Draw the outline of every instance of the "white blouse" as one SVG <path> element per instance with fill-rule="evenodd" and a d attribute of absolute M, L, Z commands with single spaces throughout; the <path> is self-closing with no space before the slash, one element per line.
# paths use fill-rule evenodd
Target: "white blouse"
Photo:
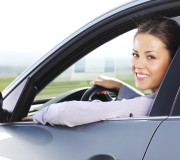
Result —
<path fill-rule="evenodd" d="M 123 85 L 120 90 L 118 96 L 118 101 L 103 102 L 99 100 L 95 100 L 91 102 L 85 101 L 71 101 L 63 102 L 55 104 L 52 104 L 37 112 L 37 114 L 33 116 L 33 120 L 35 123 L 39 123 L 44 124 L 48 123 L 52 125 L 65 125 L 71 127 L 86 124 L 103 120 L 111 120 L 119 118 L 135 117 L 144 116 L 148 116 L 150 111 L 156 94 L 154 94 L 143 96 L 137 93 L 128 87 Z"/>

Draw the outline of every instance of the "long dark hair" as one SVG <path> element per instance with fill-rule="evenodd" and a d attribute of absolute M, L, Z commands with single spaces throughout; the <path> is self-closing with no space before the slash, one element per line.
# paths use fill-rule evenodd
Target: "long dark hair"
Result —
<path fill-rule="evenodd" d="M 159 18 L 148 20 L 138 25 L 138 29 L 135 35 L 135 36 L 142 33 L 147 33 L 157 37 L 164 43 L 166 48 L 169 52 L 171 58 L 173 58 L 180 44 L 180 25 L 174 20 L 163 17 L 159 17 Z"/>

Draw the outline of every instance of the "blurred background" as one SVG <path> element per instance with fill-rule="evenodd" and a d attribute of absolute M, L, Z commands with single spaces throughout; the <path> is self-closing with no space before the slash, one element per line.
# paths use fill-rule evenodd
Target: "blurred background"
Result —
<path fill-rule="evenodd" d="M 92 20 L 106 12 L 128 2 L 130 0 L 91 0 L 87 1 L 81 0 L 26 0 L 27 1 L 21 0 L 8 0 L 6 1 L 0 0 L 0 20 L 1 22 L 0 29 L 0 91 L 1 91 L 29 66 L 38 60 L 38 59 L 71 34 Z"/>

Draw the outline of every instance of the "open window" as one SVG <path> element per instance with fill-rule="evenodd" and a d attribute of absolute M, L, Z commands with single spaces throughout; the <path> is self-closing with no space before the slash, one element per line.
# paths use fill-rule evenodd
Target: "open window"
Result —
<path fill-rule="evenodd" d="M 80 100 L 82 95 L 89 86 L 90 88 L 90 82 L 98 77 L 98 75 L 103 75 L 113 77 L 121 80 L 135 88 L 134 77 L 130 68 L 130 63 L 132 56 L 133 40 L 136 29 L 134 29 L 104 44 L 91 52 L 84 57 L 79 60 L 57 77 L 46 87 L 36 96 L 33 106 L 32 104 L 31 113 L 38 105 L 38 109 L 43 103 L 50 101 L 58 103 L 55 101 L 50 100 L 52 99 L 56 99 L 56 97 L 60 97 L 57 101 L 60 102 L 70 100 Z M 144 91 L 145 94 L 147 94 L 151 91 Z M 40 107 L 41 109 L 44 107 Z"/>

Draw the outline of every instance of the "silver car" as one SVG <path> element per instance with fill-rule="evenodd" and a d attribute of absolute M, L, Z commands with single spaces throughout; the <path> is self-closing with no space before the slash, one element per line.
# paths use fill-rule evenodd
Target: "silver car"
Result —
<path fill-rule="evenodd" d="M 104 121 L 70 128 L 65 126 L 56 126 L 35 124 L 31 121 L 20 121 L 23 117 L 33 114 L 50 104 L 60 102 L 72 100 L 80 100 L 83 95 L 89 88 L 89 81 L 93 79 L 99 74 L 103 73 L 107 75 L 116 77 L 128 81 L 131 77 L 130 73 L 127 68 L 129 61 L 126 51 L 120 48 L 126 46 L 131 49 L 130 44 L 129 37 L 135 32 L 137 24 L 145 18 L 155 17 L 158 15 L 165 16 L 180 21 L 180 0 L 136 0 L 115 9 L 99 17 L 78 30 L 56 46 L 38 61 L 24 72 L 2 92 L 3 98 L 3 108 L 12 113 L 4 122 L 0 123 L 0 159 L 27 160 L 33 159 L 36 160 L 44 159 L 61 160 L 157 160 L 167 160 L 171 159 L 176 160 L 180 159 L 179 148 L 180 150 L 180 88 L 180 49 L 178 50 L 164 79 L 154 103 L 150 115 L 146 117 L 120 119 L 111 121 Z M 116 98 L 116 93 L 109 92 L 114 101 Z M 112 49 L 116 48 L 125 54 L 121 55 Z M 92 98 L 92 93 L 90 93 L 87 99 Z M 107 97 L 98 97 L 101 99 L 107 100 Z M 69 87 L 75 84 L 76 87 Z"/>

